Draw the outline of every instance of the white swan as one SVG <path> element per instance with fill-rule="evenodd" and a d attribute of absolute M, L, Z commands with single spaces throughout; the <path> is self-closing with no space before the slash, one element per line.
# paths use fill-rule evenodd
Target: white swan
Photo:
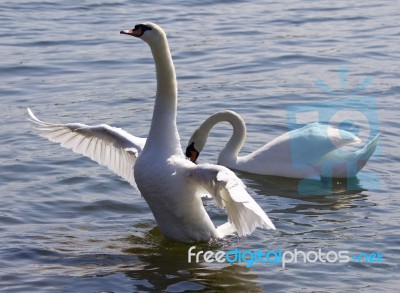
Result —
<path fill-rule="evenodd" d="M 217 164 L 233 169 L 261 175 L 271 175 L 295 178 L 305 178 L 319 180 L 323 177 L 347 178 L 354 177 L 364 166 L 375 150 L 379 139 L 379 134 L 363 147 L 353 152 L 340 149 L 342 147 L 352 143 L 359 143 L 360 139 L 350 132 L 338 129 L 319 123 L 312 123 L 301 128 L 286 133 L 276 138 L 259 149 L 245 156 L 237 156 L 245 141 L 246 135 L 246 127 L 242 118 L 235 112 L 227 110 L 218 112 L 206 119 L 200 127 L 196 129 L 189 141 L 186 154 L 194 163 L 206 144 L 209 133 L 214 125 L 220 122 L 227 121 L 233 126 L 233 134 L 219 155 Z"/>
<path fill-rule="evenodd" d="M 156 66 L 157 89 L 152 122 L 147 140 L 135 137 L 122 130 L 105 125 L 91 126 L 77 123 L 65 124 L 53 124 L 42 122 L 28 109 L 31 120 L 37 124 L 45 137 L 92 159 L 106 166 L 135 186 L 135 184 L 150 207 L 163 234 L 171 240 L 189 243 L 223 237 L 234 232 L 241 236 L 250 234 L 258 227 L 276 229 L 263 210 L 246 191 L 243 183 L 232 171 L 222 166 L 207 164 L 197 165 L 186 159 L 182 150 L 176 125 L 177 87 L 174 67 L 165 33 L 160 27 L 153 23 L 137 24 L 133 29 L 120 31 L 121 33 L 141 38 L 150 46 Z M 228 222 L 216 228 L 205 210 L 200 195 L 208 192 L 221 207 L 225 208 L 228 216 Z"/>

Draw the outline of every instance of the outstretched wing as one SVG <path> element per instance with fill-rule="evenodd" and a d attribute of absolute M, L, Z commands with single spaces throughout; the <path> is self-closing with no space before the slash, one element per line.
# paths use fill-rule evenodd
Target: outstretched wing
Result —
<path fill-rule="evenodd" d="M 133 167 L 137 158 L 145 145 L 146 139 L 133 136 L 121 129 L 113 127 L 103 124 L 95 126 L 90 126 L 79 123 L 57 124 L 47 123 L 39 120 L 28 107 L 29 120 L 36 124 L 38 129 L 42 131 L 41 136 L 49 139 L 50 141 L 58 143 L 63 147 L 71 149 L 76 153 L 81 154 L 92 159 L 94 161 L 109 168 L 109 169 L 129 182 L 132 186 L 136 187 L 133 171 Z"/>
<path fill-rule="evenodd" d="M 257 227 L 264 228 L 275 229 L 274 225 L 266 214 L 251 196 L 247 192 L 243 183 L 234 173 L 227 168 L 222 166 L 209 164 L 202 164 L 193 167 L 189 172 L 189 176 L 206 190 L 227 213 L 229 222 L 234 230 L 236 230 L 239 236 L 247 235 L 253 232 Z"/>

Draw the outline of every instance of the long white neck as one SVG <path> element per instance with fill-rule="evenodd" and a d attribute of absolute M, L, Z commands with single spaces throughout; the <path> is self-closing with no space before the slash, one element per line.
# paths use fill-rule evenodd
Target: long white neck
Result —
<path fill-rule="evenodd" d="M 228 166 L 234 166 L 236 163 L 240 149 L 241 149 L 245 141 L 246 137 L 246 127 L 244 122 L 242 118 L 236 113 L 232 111 L 226 110 L 214 114 L 204 121 L 201 127 L 207 137 L 209 133 L 213 126 L 220 122 L 226 121 L 232 125 L 233 129 L 233 133 L 231 137 L 224 147 L 220 154 L 218 158 L 218 163 Z"/>
<path fill-rule="evenodd" d="M 177 84 L 174 66 L 166 37 L 164 36 L 161 41 L 154 43 L 150 45 L 155 64 L 156 71 L 157 87 L 154 110 L 150 129 L 145 148 L 153 149 L 157 149 L 168 155 L 179 154 L 183 155 L 176 123 L 177 107 Z M 163 150 L 159 150 L 161 146 Z"/>

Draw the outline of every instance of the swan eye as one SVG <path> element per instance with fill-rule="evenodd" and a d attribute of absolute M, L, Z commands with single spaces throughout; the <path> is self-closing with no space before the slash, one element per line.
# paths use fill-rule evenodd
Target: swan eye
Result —
<path fill-rule="evenodd" d="M 146 25 L 142 24 L 138 24 L 137 26 L 136 24 L 133 30 L 134 31 L 140 30 L 140 36 L 143 35 L 144 32 L 148 30 L 152 30 L 152 28 Z"/>
<path fill-rule="evenodd" d="M 142 27 L 142 33 L 143 33 L 148 30 L 152 30 L 152 27 L 148 26 L 143 24 Z"/>

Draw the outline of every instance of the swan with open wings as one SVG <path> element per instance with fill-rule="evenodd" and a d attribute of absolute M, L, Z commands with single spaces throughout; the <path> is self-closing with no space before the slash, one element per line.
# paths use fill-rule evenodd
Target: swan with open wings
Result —
<path fill-rule="evenodd" d="M 123 130 L 106 125 L 90 126 L 78 123 L 62 124 L 54 124 L 43 122 L 34 116 L 31 110 L 27 109 L 32 121 L 37 124 L 44 137 L 106 166 L 134 186 L 136 185 L 152 211 L 162 233 L 171 240 L 189 243 L 223 237 L 236 231 L 240 237 L 252 233 L 257 227 L 275 229 L 274 225 L 266 214 L 251 196 L 247 192 L 243 183 L 234 173 L 225 167 L 211 164 L 197 165 L 186 159 L 181 146 L 176 123 L 177 107 L 177 87 L 175 71 L 165 32 L 157 25 L 153 23 L 138 24 L 132 29 L 124 30 L 120 33 L 140 38 L 148 44 L 152 53 L 156 69 L 157 87 L 152 121 L 147 139 L 134 137 Z M 200 195 L 205 192 L 209 193 L 220 206 L 226 210 L 228 222 L 216 228 L 204 208 Z"/>

